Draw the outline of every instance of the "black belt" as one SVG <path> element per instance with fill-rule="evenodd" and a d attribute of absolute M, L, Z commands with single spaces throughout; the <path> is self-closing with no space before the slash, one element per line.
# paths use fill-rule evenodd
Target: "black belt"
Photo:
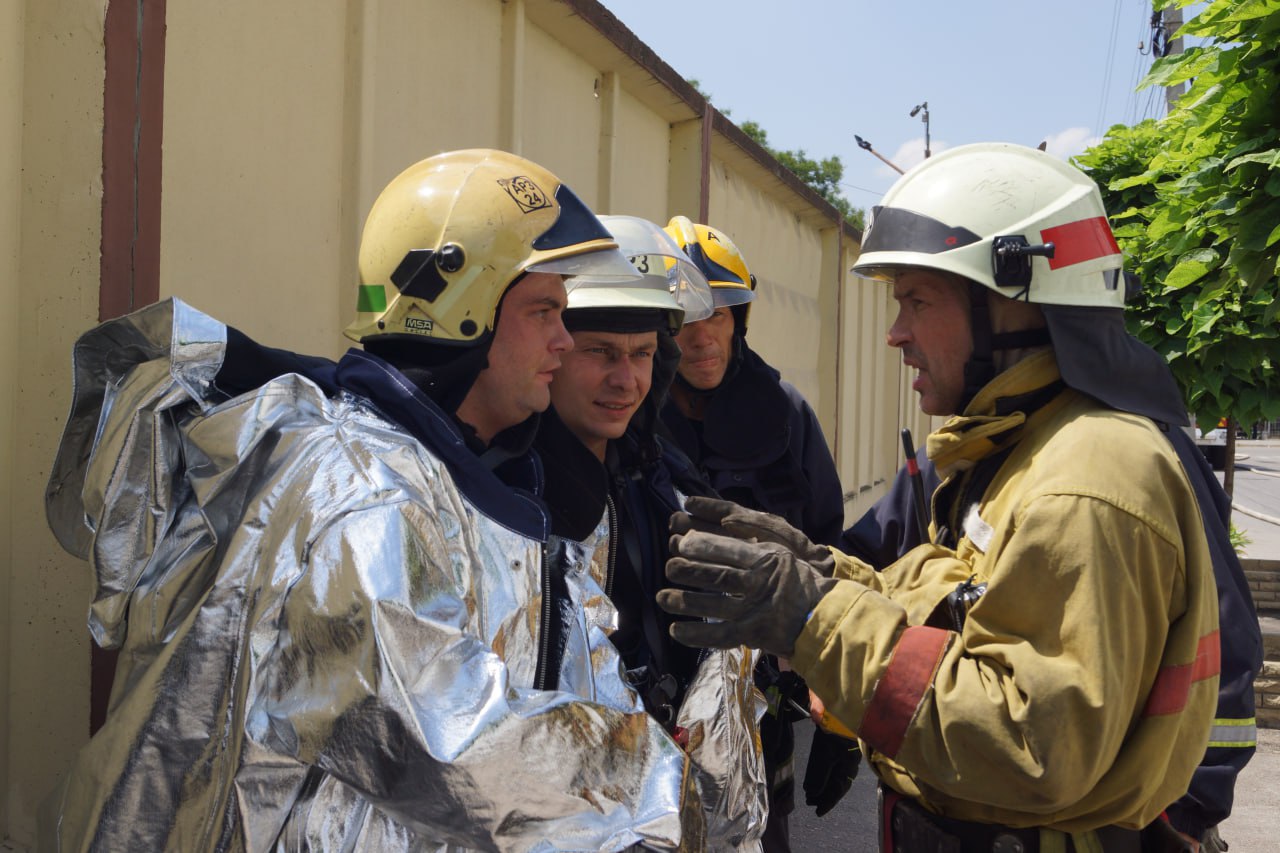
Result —
<path fill-rule="evenodd" d="M 919 803 L 881 787 L 880 830 L 881 852 L 886 853 L 1040 853 L 1040 828 L 1019 829 L 995 824 L 965 821 L 934 814 L 925 810 Z M 1104 853 L 1143 853 L 1142 832 L 1108 825 L 1095 831 Z M 1066 848 L 1069 853 L 1077 850 L 1067 836 Z"/>

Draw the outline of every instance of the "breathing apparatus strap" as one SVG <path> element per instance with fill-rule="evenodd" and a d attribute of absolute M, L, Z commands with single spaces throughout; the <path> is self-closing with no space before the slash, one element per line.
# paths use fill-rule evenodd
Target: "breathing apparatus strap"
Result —
<path fill-rule="evenodd" d="M 1003 333 L 996 333 L 991 336 L 991 344 L 993 351 L 1001 351 L 1015 349 L 1024 349 L 1050 345 L 1052 341 L 1047 327 L 1035 328 Z"/>
<path fill-rule="evenodd" d="M 961 406 L 962 412 L 978 392 L 996 376 L 994 353 L 998 351 L 1039 347 L 1051 344 L 1051 338 L 1047 327 L 994 334 L 991 324 L 988 289 L 971 279 L 968 283 L 970 302 L 971 332 L 973 343 L 973 352 L 964 367 L 965 388 Z"/>

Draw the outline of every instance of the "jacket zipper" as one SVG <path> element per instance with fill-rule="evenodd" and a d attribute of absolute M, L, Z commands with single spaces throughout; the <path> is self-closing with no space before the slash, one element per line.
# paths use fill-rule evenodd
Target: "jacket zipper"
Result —
<path fill-rule="evenodd" d="M 542 603 L 538 658 L 535 677 L 534 690 L 547 690 L 547 675 L 552 609 L 552 596 L 548 545 L 544 542 L 541 547 L 541 583 Z"/>
<path fill-rule="evenodd" d="M 607 558 L 604 594 L 612 600 L 612 587 L 614 580 L 616 565 L 617 544 L 619 535 L 618 526 L 618 517 L 616 507 L 610 494 L 606 494 L 606 498 L 609 528 L 609 543 L 607 551 Z"/>

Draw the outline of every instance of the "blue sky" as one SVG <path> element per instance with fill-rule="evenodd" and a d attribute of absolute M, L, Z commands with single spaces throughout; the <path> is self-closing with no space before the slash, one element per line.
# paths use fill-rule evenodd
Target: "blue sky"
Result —
<path fill-rule="evenodd" d="M 812 157 L 839 155 L 845 167 L 843 193 L 855 206 L 871 207 L 897 175 L 855 144 L 855 133 L 870 141 L 879 152 L 905 169 L 924 158 L 924 124 L 908 115 L 915 105 L 928 101 L 933 153 L 973 141 L 1011 141 L 1034 146 L 1048 140 L 1049 151 L 1065 157 L 1082 151 L 1113 124 L 1163 116 L 1163 94 L 1155 90 L 1133 91 L 1153 60 L 1137 48 L 1150 46 L 1150 3 L 1137 0 L 974 0 L 964 3 L 931 0 L 794 0 L 790 4 L 757 0 L 601 0 L 608 9 L 681 75 L 696 79 L 715 105 L 736 121 L 753 120 L 763 126 L 774 148 L 803 149 Z"/>

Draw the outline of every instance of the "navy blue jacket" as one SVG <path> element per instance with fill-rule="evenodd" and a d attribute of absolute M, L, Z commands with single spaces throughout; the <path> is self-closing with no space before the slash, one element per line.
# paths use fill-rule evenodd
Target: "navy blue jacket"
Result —
<path fill-rule="evenodd" d="M 816 416 L 804 397 L 747 345 L 742 337 L 734 336 L 735 355 L 720 385 L 707 393 L 687 388 L 703 415 L 702 421 L 686 418 L 672 400 L 662 408 L 662 422 L 683 453 L 695 464 L 719 495 L 747 507 L 779 515 L 819 544 L 837 544 L 844 522 L 843 493 L 833 459 Z M 771 698 L 770 712 L 761 721 L 761 736 L 770 787 L 769 826 L 763 839 L 766 853 L 789 850 L 783 817 L 794 810 L 793 752 L 794 742 L 793 722 L 800 718 L 783 697 L 795 697 L 799 704 L 807 704 L 807 689 L 797 677 L 783 678 L 771 656 L 763 656 L 756 672 L 756 685 Z"/>
<path fill-rule="evenodd" d="M 662 421 L 681 450 L 702 471 L 718 494 L 741 505 L 779 515 L 819 544 L 836 545 L 844 525 L 843 496 L 836 467 L 816 416 L 801 394 L 738 338 L 738 354 L 724 380 L 713 392 L 692 392 L 706 399 L 702 422 L 686 418 L 671 400 L 662 409 Z"/>
<path fill-rule="evenodd" d="M 712 495 L 711 489 L 675 445 L 632 426 L 622 438 L 609 442 L 605 462 L 599 461 L 563 423 L 552 409 L 543 415 L 535 446 L 546 473 L 545 501 L 550 511 L 553 534 L 569 539 L 585 540 L 608 512 L 612 536 L 605 588 L 619 612 L 619 627 L 610 637 L 622 657 L 631 679 L 651 713 L 663 721 L 679 707 L 684 690 L 696 672 L 701 652 L 673 641 L 668 630 L 674 618 L 656 606 L 655 593 L 669 585 L 663 570 L 669 555 L 669 517 L 681 507 L 676 490 L 683 494 Z M 663 675 L 671 675 L 676 681 L 666 696 L 653 692 Z"/>

